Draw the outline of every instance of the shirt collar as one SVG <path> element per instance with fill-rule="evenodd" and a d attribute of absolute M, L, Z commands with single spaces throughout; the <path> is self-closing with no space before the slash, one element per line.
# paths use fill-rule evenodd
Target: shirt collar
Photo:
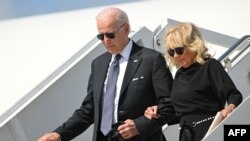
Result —
<path fill-rule="evenodd" d="M 126 46 L 120 54 L 121 54 L 124 59 L 128 60 L 132 49 L 132 44 L 133 44 L 132 40 L 129 40 L 128 44 Z"/>
<path fill-rule="evenodd" d="M 131 52 L 133 43 L 131 39 L 130 39 L 128 43 L 125 47 L 120 54 L 122 56 L 121 60 L 123 57 L 123 59 L 128 60 Z M 113 60 L 115 56 L 113 53 L 112 56 L 112 60 Z"/>

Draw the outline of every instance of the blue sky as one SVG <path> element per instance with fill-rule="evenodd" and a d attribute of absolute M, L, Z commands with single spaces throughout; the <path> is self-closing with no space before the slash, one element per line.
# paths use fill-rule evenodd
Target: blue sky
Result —
<path fill-rule="evenodd" d="M 132 2 L 139 1 L 141 0 L 0 0 L 0 20 L 5 20 L 15 18 L 24 17 L 33 15 L 37 15 L 51 13 L 64 11 L 80 9 L 107 5 L 114 4 Z"/>

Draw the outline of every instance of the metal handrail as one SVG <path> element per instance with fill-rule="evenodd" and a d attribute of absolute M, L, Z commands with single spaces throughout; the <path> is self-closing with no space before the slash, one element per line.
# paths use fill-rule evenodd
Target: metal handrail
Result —
<path fill-rule="evenodd" d="M 234 50 L 239 47 L 240 44 L 248 38 L 250 37 L 250 35 L 246 35 L 244 36 L 235 43 L 223 54 L 217 59 L 220 61 L 221 61 L 225 58 Z M 241 51 L 240 53 L 242 53 Z"/>

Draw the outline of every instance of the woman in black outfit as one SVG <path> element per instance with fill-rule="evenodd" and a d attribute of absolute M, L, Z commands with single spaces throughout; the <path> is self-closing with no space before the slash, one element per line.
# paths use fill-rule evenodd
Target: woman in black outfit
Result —
<path fill-rule="evenodd" d="M 165 48 L 167 52 L 166 57 L 169 63 L 170 68 L 175 67 L 177 68 L 171 95 L 173 104 L 176 111 L 176 116 L 175 120 L 168 124 L 174 124 L 179 123 L 181 128 L 179 138 L 180 141 L 200 141 L 205 135 L 217 112 L 220 111 L 225 119 L 242 101 L 242 96 L 223 67 L 220 62 L 212 58 L 211 57 L 205 44 L 197 27 L 191 23 L 182 23 L 172 28 L 165 34 L 164 38 Z M 145 116 L 149 118 L 156 118 L 161 115 L 157 115 L 157 106 L 151 106 L 145 112 Z"/>

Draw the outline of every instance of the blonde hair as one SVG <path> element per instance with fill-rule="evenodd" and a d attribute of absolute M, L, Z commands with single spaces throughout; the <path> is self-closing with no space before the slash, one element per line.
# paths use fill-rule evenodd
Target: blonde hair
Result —
<path fill-rule="evenodd" d="M 187 47 L 196 55 L 193 61 L 202 64 L 206 63 L 205 62 L 205 58 L 208 58 L 212 56 L 208 53 L 208 49 L 205 44 L 200 32 L 197 27 L 193 24 L 189 22 L 183 22 L 171 28 L 166 32 L 165 31 L 164 40 L 164 47 L 167 61 L 169 64 L 169 65 L 171 69 L 174 65 L 175 66 L 178 68 L 180 67 L 174 60 L 174 58 L 168 55 L 167 50 L 171 49 L 171 48 L 184 46 Z"/>

